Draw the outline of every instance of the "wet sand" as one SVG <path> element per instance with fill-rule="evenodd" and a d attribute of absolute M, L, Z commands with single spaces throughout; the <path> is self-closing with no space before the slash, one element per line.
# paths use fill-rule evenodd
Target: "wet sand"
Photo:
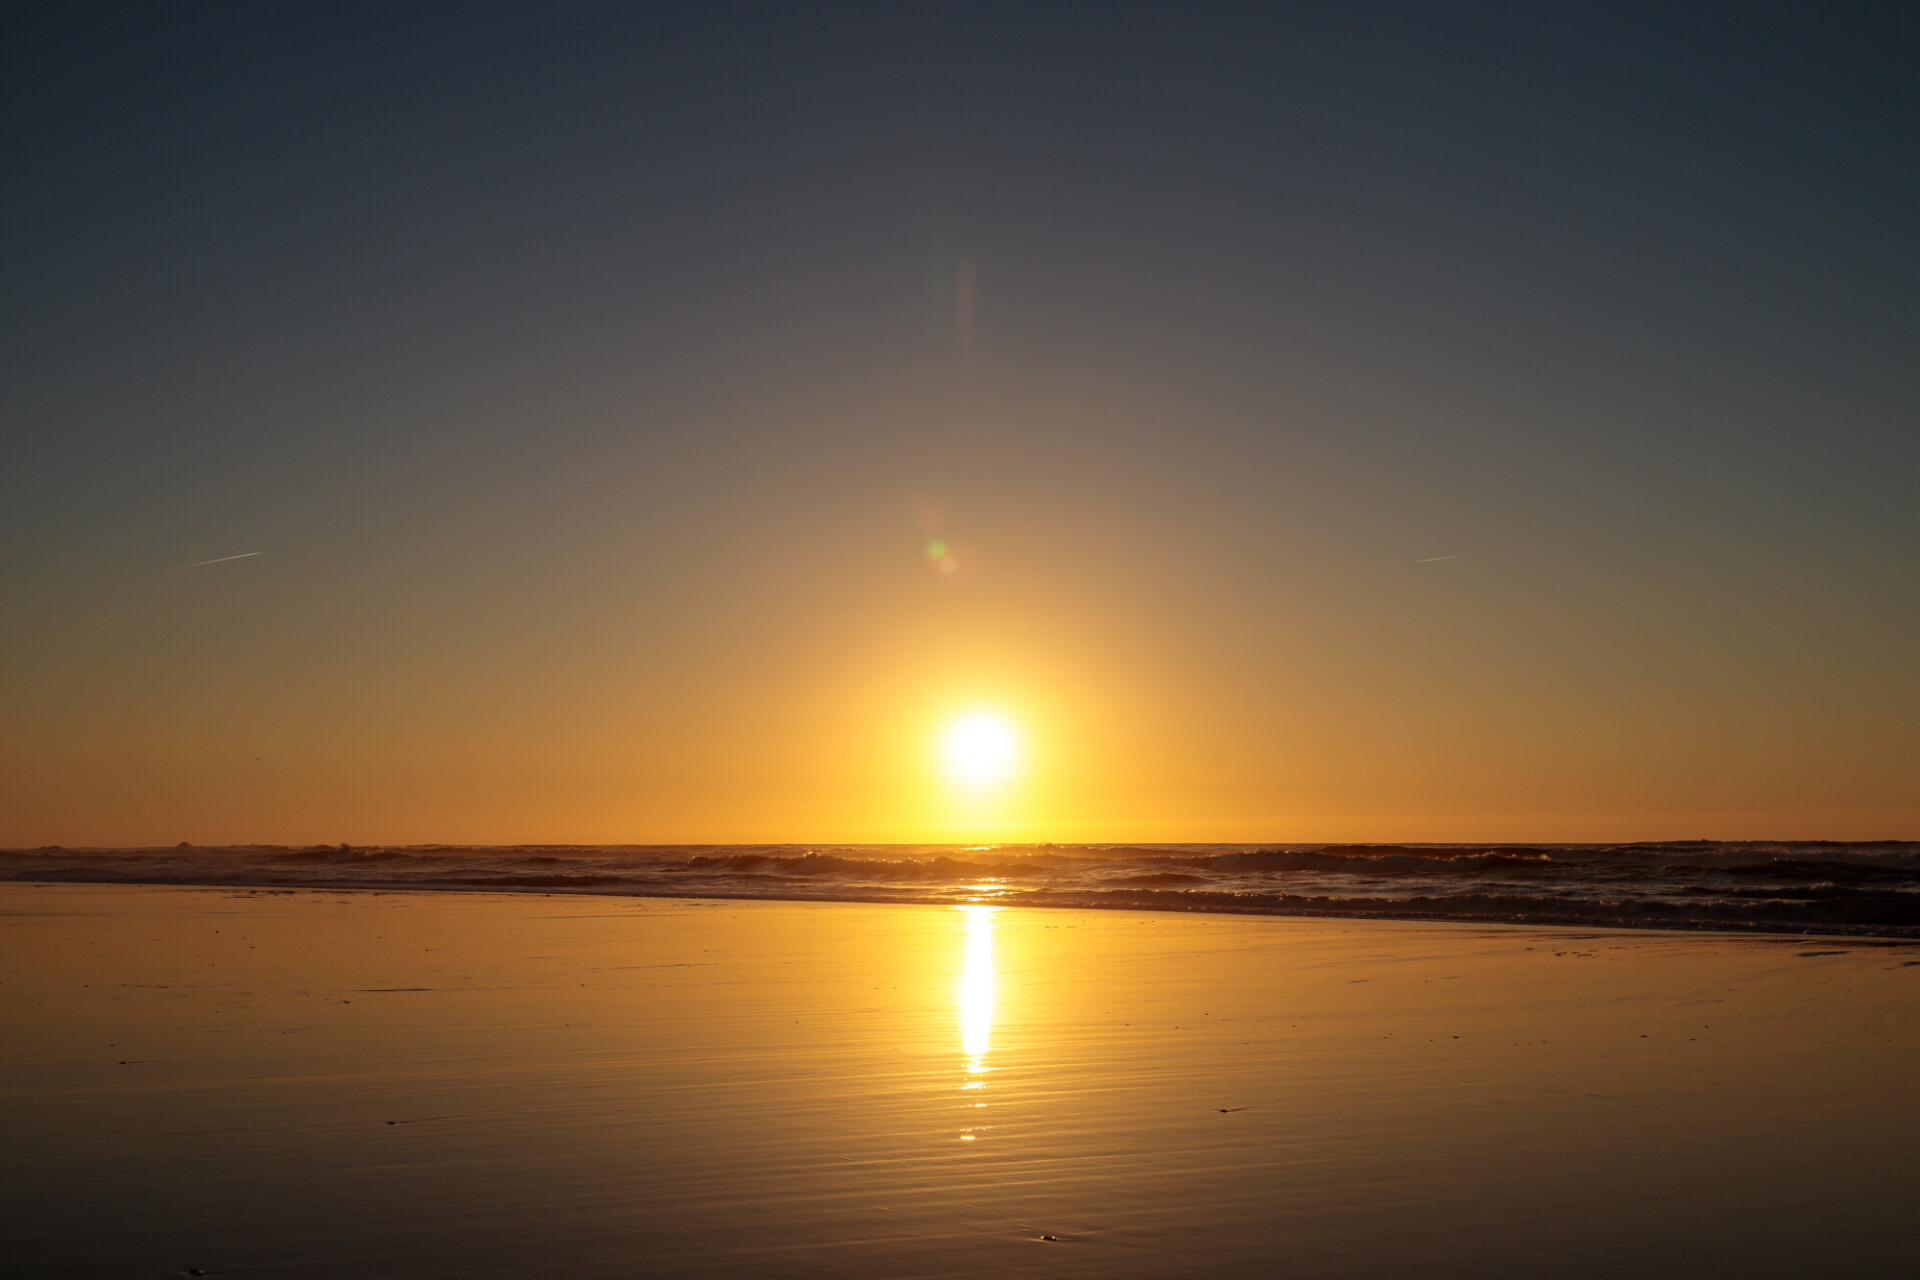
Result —
<path fill-rule="evenodd" d="M 5 885 L 0 896 L 0 1271 L 23 1276 L 727 1276 L 1904 1276 L 1920 1264 L 1920 947 L 1844 941 L 1106 912 L 543 896 Z"/>

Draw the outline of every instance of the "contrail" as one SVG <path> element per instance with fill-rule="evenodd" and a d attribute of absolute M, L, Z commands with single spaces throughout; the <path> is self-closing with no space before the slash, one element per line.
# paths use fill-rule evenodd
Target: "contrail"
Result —
<path fill-rule="evenodd" d="M 176 571 L 258 556 L 264 553 L 257 551 L 215 558 L 173 567 L 168 571 Z"/>
<path fill-rule="evenodd" d="M 1419 564 L 1430 563 L 1461 558 L 1458 554 L 1444 555 L 1417 559 L 1412 563 Z"/>

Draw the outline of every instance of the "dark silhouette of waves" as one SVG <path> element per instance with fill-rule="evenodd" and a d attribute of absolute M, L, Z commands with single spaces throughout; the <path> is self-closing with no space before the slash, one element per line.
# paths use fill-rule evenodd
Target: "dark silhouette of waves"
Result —
<path fill-rule="evenodd" d="M 1845 933 L 1920 938 L 1920 842 L 1740 842 L 1680 841 L 1608 845 L 1362 845 L 800 846 L 265 846 L 0 850 L 0 879 L 17 881 L 403 890 L 559 892 L 654 896 L 917 902 L 998 902 L 1006 905 L 1630 927 Z"/>

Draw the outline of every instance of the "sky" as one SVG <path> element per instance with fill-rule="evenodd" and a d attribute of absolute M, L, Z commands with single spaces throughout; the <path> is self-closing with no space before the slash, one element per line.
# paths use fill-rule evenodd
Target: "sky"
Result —
<path fill-rule="evenodd" d="M 7 193 L 0 212 L 0 843 L 1230 841 L 1920 838 L 1920 165 L 1920 5 L 17 4 L 0 17 Z M 987 716 L 1018 740 L 1018 765 L 987 785 L 942 768 L 941 735 L 961 716 Z"/>

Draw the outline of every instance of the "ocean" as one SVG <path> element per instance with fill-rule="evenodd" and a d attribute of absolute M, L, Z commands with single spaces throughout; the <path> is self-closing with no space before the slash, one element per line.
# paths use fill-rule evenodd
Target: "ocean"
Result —
<path fill-rule="evenodd" d="M 1702 840 L 1613 844 L 1351 844 L 519 846 L 247 846 L 0 851 L 0 880 L 350 889 L 556 892 L 652 897 L 993 904 L 1023 906 L 1920 937 L 1920 842 L 1724 842 Z"/>

